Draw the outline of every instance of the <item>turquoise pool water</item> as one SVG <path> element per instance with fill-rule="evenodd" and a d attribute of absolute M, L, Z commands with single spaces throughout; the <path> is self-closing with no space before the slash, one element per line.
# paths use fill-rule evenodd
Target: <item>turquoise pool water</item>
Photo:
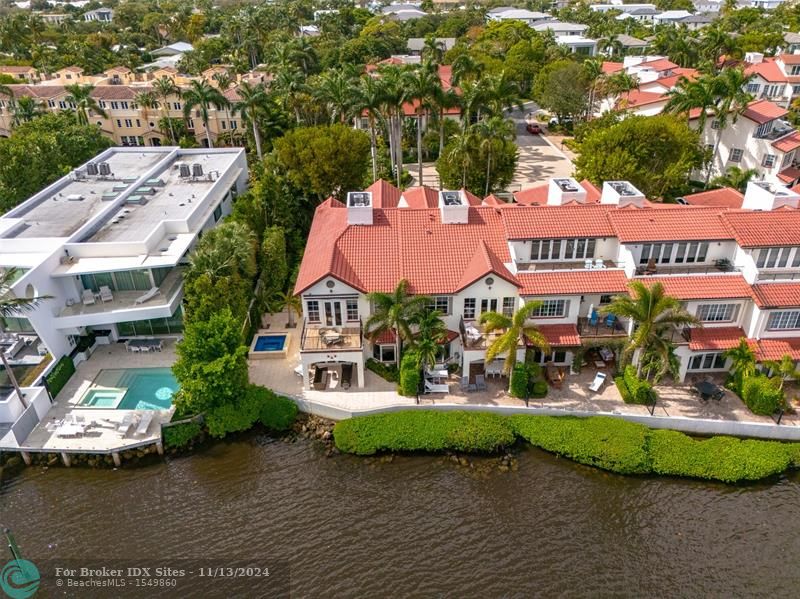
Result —
<path fill-rule="evenodd" d="M 93 384 L 100 387 L 108 387 L 117 390 L 127 389 L 121 401 L 116 405 L 116 409 L 134 409 L 143 410 L 147 409 L 160 410 L 169 409 L 172 404 L 172 396 L 178 390 L 179 386 L 170 368 L 138 368 L 134 369 L 102 369 L 95 378 Z M 106 407 L 101 405 L 96 405 L 92 407 Z M 87 392 L 87 399 L 92 391 Z M 82 400 L 81 405 L 87 405 Z"/>
<path fill-rule="evenodd" d="M 88 390 L 79 403 L 80 406 L 88 407 L 112 409 L 117 407 L 126 393 L 126 389 L 114 389 L 97 388 Z"/>

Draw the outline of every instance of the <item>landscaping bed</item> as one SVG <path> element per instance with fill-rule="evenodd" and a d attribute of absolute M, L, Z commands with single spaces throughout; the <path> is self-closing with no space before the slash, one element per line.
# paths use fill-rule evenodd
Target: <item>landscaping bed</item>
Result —
<path fill-rule="evenodd" d="M 338 422 L 334 429 L 335 445 L 341 451 L 362 456 L 385 452 L 437 452 L 451 451 L 481 453 L 496 452 L 520 440 L 583 464 L 622 474 L 654 474 L 700 478 L 730 483 L 759 480 L 800 466 L 800 444 L 771 441 L 749 440 L 720 436 L 699 440 L 677 431 L 650 429 L 643 425 L 609 417 L 589 417 L 524 415 L 502 416 L 493 413 L 456 411 L 448 412 L 427 410 L 388 413 L 354 418 Z"/>

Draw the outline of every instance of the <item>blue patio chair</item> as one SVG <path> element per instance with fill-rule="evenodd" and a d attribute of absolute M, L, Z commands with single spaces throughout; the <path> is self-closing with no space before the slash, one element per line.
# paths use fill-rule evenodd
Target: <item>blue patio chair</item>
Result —
<path fill-rule="evenodd" d="M 608 314 L 605 320 L 605 326 L 608 328 L 614 328 L 616 320 L 616 316 L 613 314 Z"/>
<path fill-rule="evenodd" d="M 592 326 L 597 326 L 599 317 L 597 311 L 593 310 L 590 316 L 589 321 L 589 325 Z"/>

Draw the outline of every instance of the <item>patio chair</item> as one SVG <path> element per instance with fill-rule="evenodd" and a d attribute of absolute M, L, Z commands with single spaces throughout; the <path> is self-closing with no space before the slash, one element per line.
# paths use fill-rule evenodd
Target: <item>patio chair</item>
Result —
<path fill-rule="evenodd" d="M 94 293 L 90 290 L 84 290 L 81 297 L 83 305 L 91 305 L 95 304 L 95 298 Z"/>
<path fill-rule="evenodd" d="M 488 388 L 485 379 L 484 375 L 476 375 L 476 387 L 478 391 L 486 391 Z"/>
<path fill-rule="evenodd" d="M 589 326 L 595 326 L 598 324 L 599 316 L 596 310 L 593 310 L 591 314 L 588 322 Z"/>
<path fill-rule="evenodd" d="M 594 268 L 597 269 L 605 269 L 606 267 L 602 258 L 597 258 L 596 260 L 595 258 Z"/>
<path fill-rule="evenodd" d="M 469 376 L 462 376 L 460 383 L 460 389 L 464 392 L 472 392 L 477 390 L 476 384 L 469 384 Z"/>
<path fill-rule="evenodd" d="M 720 401 L 725 395 L 725 391 L 723 388 L 719 388 L 712 394 L 711 398 L 717 401 Z"/>
<path fill-rule="evenodd" d="M 327 373 L 327 368 L 316 368 L 314 374 L 314 378 L 312 384 L 313 389 L 318 390 L 323 390 L 325 387 L 325 376 Z"/>
<path fill-rule="evenodd" d="M 136 299 L 134 303 L 137 305 L 142 304 L 148 301 L 153 298 L 160 293 L 159 288 L 153 287 L 145 293 Z"/>
<path fill-rule="evenodd" d="M 593 269 L 594 267 L 593 260 L 591 259 L 585 259 L 585 263 L 584 265 L 586 269 Z"/>
<path fill-rule="evenodd" d="M 113 294 L 108 286 L 100 286 L 99 289 L 100 297 L 103 302 L 113 301 Z"/>
<path fill-rule="evenodd" d="M 138 425 L 135 430 L 134 434 L 137 436 L 141 436 L 145 435 L 153 418 L 152 412 L 145 412 L 142 417 Z"/>
<path fill-rule="evenodd" d="M 589 390 L 594 392 L 598 392 L 604 383 L 608 375 L 604 372 L 598 372 L 592 382 L 589 386 Z"/>
<path fill-rule="evenodd" d="M 425 393 L 449 393 L 449 386 L 446 384 L 436 384 L 426 380 L 424 385 Z"/>
<path fill-rule="evenodd" d="M 613 314 L 608 314 L 605 320 L 605 326 L 612 329 L 614 328 L 616 321 L 616 316 Z"/>
<path fill-rule="evenodd" d="M 350 388 L 351 384 L 353 369 L 353 364 L 342 364 L 341 384 L 342 388 L 346 390 Z"/>

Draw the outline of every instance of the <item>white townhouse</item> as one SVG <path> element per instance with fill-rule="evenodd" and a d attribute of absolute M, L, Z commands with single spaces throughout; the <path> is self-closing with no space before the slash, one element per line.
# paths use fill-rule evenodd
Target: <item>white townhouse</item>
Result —
<path fill-rule="evenodd" d="M 551 18 L 549 14 L 530 10 L 506 7 L 501 7 L 489 11 L 486 16 L 487 22 L 495 21 L 497 22 L 509 20 L 521 21 L 530 26 Z"/>
<path fill-rule="evenodd" d="M 313 366 L 346 363 L 355 365 L 357 386 L 363 386 L 366 359 L 395 363 L 395 338 L 390 332 L 370 340 L 362 327 L 373 311 L 366 295 L 373 291 L 390 292 L 404 278 L 412 293 L 431 297 L 431 305 L 441 312 L 449 333 L 442 344 L 442 360 L 456 364 L 471 378 L 490 370 L 484 355 L 495 336 L 482 329 L 478 319 L 483 312 L 498 311 L 510 315 L 528 300 L 542 301 L 532 320 L 548 340 L 552 351 L 535 357 L 542 363 L 570 366 L 576 353 L 589 347 L 604 351 L 612 339 L 625 339 L 634 325 L 623 318 L 601 316 L 598 309 L 610 303 L 615 295 L 627 293 L 632 279 L 661 284 L 704 324 L 699 328 L 676 329 L 671 333 L 680 362 L 680 380 L 690 373 L 724 370 L 729 366 L 721 353 L 747 337 L 761 361 L 787 353 L 800 362 L 800 194 L 762 182 L 751 184 L 738 207 L 652 204 L 628 181 L 606 182 L 601 189 L 589 183 L 563 177 L 515 194 L 515 203 L 507 204 L 490 195 L 482 201 L 468 192 L 415 187 L 402 192 L 385 181 L 376 181 L 368 190 L 348 194 L 343 203 L 331 198 L 317 207 L 295 290 L 302 300 L 304 318 L 300 352 L 303 374 Z M 521 358 L 526 347 L 516 348 Z"/>
<path fill-rule="evenodd" d="M 181 301 L 183 296 L 182 266 L 187 263 L 187 255 L 201 235 L 230 213 L 234 199 L 247 188 L 248 171 L 243 149 L 112 148 L 102 153 L 0 217 L 0 269 L 17 268 L 19 275 L 10 290 L 18 297 L 50 296 L 33 309 L 1 320 L 0 349 L 12 365 L 35 366 L 48 353 L 56 360 L 74 350 L 79 337 L 93 332 L 109 342 L 143 336 L 178 336 L 183 330 Z M 0 398 L 0 422 L 13 422 L 22 410 L 15 393 Z"/>

